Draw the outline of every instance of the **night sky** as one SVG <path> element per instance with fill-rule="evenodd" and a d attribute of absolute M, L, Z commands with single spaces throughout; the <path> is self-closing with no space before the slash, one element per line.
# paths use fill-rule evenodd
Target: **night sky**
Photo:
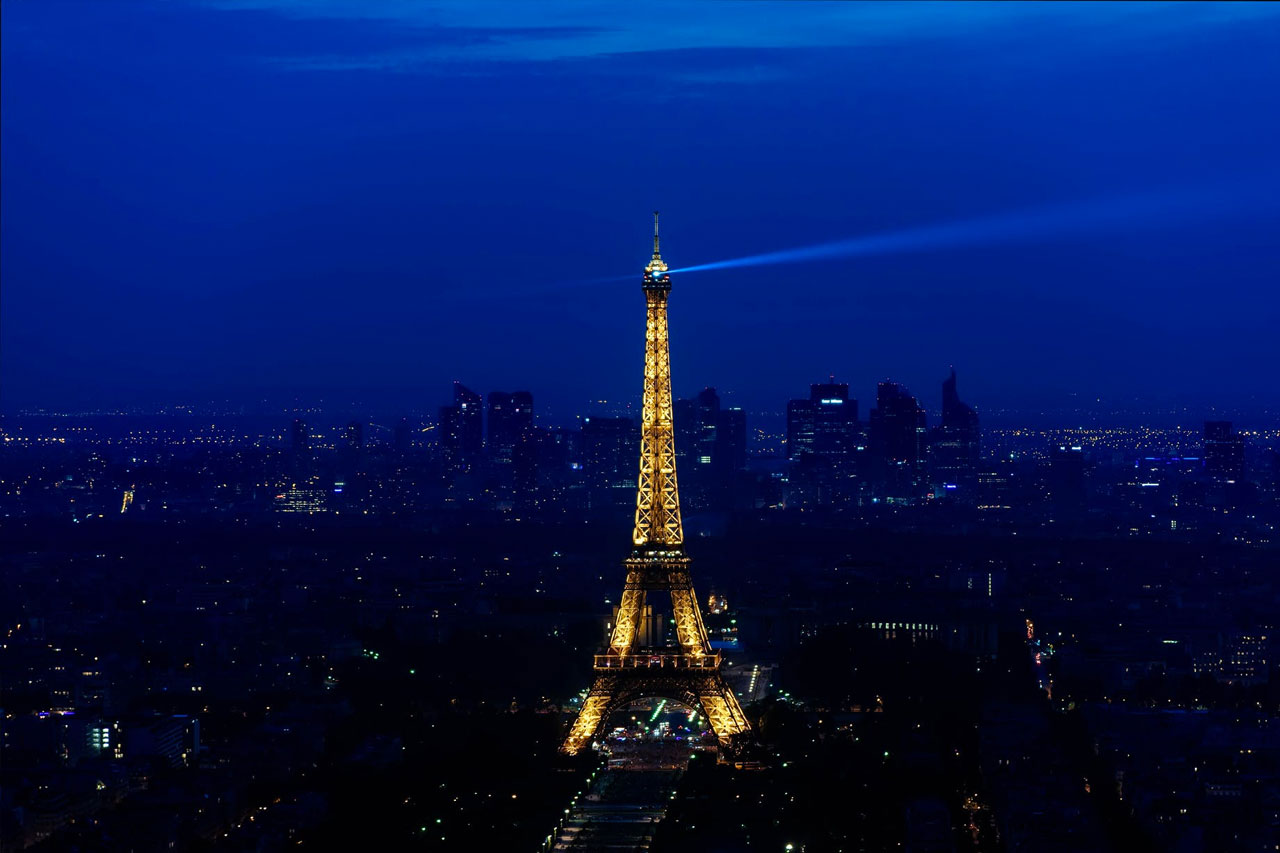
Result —
<path fill-rule="evenodd" d="M 1082 202 L 1095 213 L 1117 199 L 1158 192 L 1177 215 L 1128 208 L 1048 234 L 917 251 L 676 275 L 671 302 L 675 391 L 682 396 L 714 383 L 729 403 L 776 409 L 830 373 L 849 383 L 867 409 L 878 378 L 901 380 L 934 409 L 940 382 L 954 363 L 963 396 L 981 409 L 1039 410 L 1102 397 L 1099 407 L 1214 406 L 1277 414 L 1280 396 L 1280 4 L 1179 5 L 475 2 L 441 6 L 356 0 L 175 3 L 3 2 L 2 410 L 301 398 L 427 411 L 448 399 L 453 378 L 479 390 L 527 388 L 553 418 L 587 410 L 589 400 L 639 398 L 644 313 L 638 277 L 648 257 L 652 209 L 663 210 L 664 256 L 675 267 L 876 233 Z"/>

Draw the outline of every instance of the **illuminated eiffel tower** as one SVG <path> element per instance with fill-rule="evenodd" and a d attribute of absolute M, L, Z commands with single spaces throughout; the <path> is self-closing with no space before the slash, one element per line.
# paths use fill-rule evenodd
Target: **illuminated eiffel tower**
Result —
<path fill-rule="evenodd" d="M 594 657 L 594 680 L 582 708 L 561 749 L 572 755 L 597 740 L 612 713 L 639 699 L 662 697 L 702 711 L 723 747 L 731 745 L 751 728 L 737 699 L 722 677 L 720 655 L 711 649 L 690 574 L 690 559 L 684 552 L 676 472 L 668 333 L 667 304 L 671 283 L 659 250 L 658 215 L 655 211 L 653 255 L 644 272 L 642 288 L 647 301 L 647 329 L 639 473 L 632 553 L 624 562 L 627 577 L 607 649 Z M 671 647 L 642 645 L 641 626 L 645 620 L 647 595 L 652 592 L 668 594 L 679 645 Z"/>

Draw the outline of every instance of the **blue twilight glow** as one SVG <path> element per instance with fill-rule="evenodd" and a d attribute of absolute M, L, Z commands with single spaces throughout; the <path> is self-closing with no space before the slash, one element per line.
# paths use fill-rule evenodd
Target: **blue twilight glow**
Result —
<path fill-rule="evenodd" d="M 1247 183 L 1235 182 L 1068 203 L 946 223 L 916 227 L 672 269 L 669 274 L 940 250 L 1065 238 L 1093 233 L 1147 230 L 1249 215 L 1279 207 L 1280 182 L 1274 174 Z"/>
<path fill-rule="evenodd" d="M 934 403 L 940 368 L 956 363 L 973 403 L 1010 412 L 1057 411 L 1070 392 L 1108 412 L 1184 411 L 1184 422 L 1255 400 L 1236 419 L 1253 428 L 1274 423 L 1280 344 L 1280 213 L 1243 217 L 1173 198 L 1174 214 L 1116 213 L 1108 199 L 1280 170 L 1280 3 L 608 3 L 567 0 L 373 4 L 356 0 L 188 0 L 184 2 L 0 2 L 0 247 L 0 417 L 22 410 L 151 410 L 181 402 L 278 411 L 321 404 L 398 418 L 447 397 L 454 378 L 476 388 L 529 388 L 547 425 L 570 425 L 587 400 L 634 398 L 642 284 L 673 288 L 678 395 L 715 383 L 747 408 L 766 412 L 832 370 L 860 383 L 891 375 Z M 803 246 L 766 262 L 830 259 L 803 266 L 652 276 L 652 209 L 661 208 L 664 264 L 688 266 Z"/>

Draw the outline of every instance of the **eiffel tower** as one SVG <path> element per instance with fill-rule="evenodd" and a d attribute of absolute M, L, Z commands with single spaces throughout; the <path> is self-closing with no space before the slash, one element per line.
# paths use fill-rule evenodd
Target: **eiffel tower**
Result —
<path fill-rule="evenodd" d="M 738 701 L 721 676 L 721 656 L 711 648 L 691 579 L 689 557 L 685 554 L 676 473 L 667 311 L 671 282 L 659 251 L 658 212 L 654 213 L 653 257 L 644 270 L 642 288 L 648 305 L 639 476 L 631 555 L 624 561 L 626 580 L 608 646 L 594 657 L 594 679 L 584 703 L 561 749 L 573 755 L 599 737 L 611 714 L 642 698 L 666 698 L 702 711 L 722 746 L 731 746 L 751 729 Z M 641 630 L 648 592 L 665 592 L 670 600 L 678 645 L 668 648 L 641 644 Z"/>

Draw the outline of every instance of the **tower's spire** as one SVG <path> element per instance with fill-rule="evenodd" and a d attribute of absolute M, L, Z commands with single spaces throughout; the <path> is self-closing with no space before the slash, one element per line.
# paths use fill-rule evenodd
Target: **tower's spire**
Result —
<path fill-rule="evenodd" d="M 654 217 L 653 255 L 651 260 L 645 269 L 647 286 L 651 284 L 669 285 L 665 275 L 668 268 L 660 256 L 659 235 L 659 212 L 655 210 Z"/>

